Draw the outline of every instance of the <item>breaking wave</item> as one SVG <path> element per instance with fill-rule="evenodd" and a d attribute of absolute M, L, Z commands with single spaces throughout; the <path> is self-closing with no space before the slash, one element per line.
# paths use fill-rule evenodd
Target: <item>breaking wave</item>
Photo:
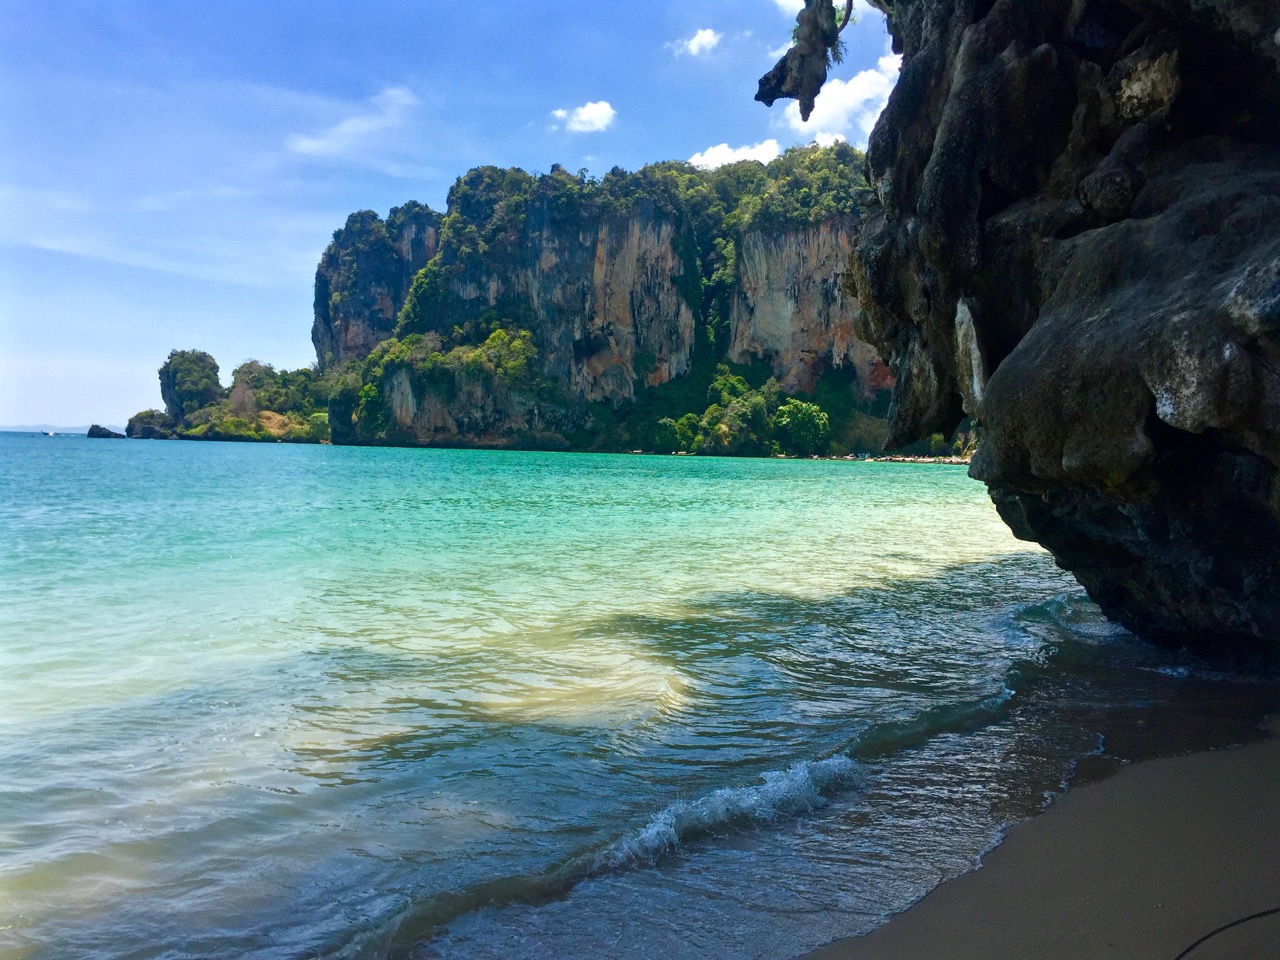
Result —
<path fill-rule="evenodd" d="M 812 812 L 827 805 L 826 792 L 857 785 L 859 766 L 847 756 L 834 756 L 823 760 L 797 762 L 785 770 L 765 773 L 762 783 L 750 786 L 723 788 L 693 800 L 680 800 L 663 809 L 638 831 L 612 844 L 597 857 L 598 868 L 613 869 L 650 863 L 664 855 L 679 852 L 683 843 L 728 829 L 752 826 Z"/>

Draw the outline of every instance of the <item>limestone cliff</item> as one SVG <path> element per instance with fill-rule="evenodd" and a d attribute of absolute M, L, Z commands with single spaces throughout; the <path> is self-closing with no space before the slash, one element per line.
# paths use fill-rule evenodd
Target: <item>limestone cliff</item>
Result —
<path fill-rule="evenodd" d="M 584 401 L 618 403 L 633 400 L 638 380 L 653 386 L 688 372 L 694 345 L 695 316 L 676 283 L 686 269 L 676 248 L 677 228 L 673 221 L 641 209 L 626 216 L 609 216 L 561 224 L 534 213 L 519 238 L 516 257 L 475 257 L 446 273 L 444 292 L 429 306 L 419 300 L 401 332 L 448 332 L 455 326 L 478 322 L 487 315 L 511 318 L 535 334 L 543 376 L 561 383 L 571 395 Z"/>
<path fill-rule="evenodd" d="M 596 444 L 612 429 L 611 445 L 648 446 L 659 420 L 704 411 L 719 362 L 771 370 L 785 393 L 811 393 L 833 369 L 840 386 L 825 385 L 842 419 L 839 443 L 864 445 L 892 378 L 875 352 L 852 332 L 858 302 L 840 288 L 866 186 L 854 162 L 862 156 L 842 145 L 796 149 L 768 166 L 752 162 L 705 172 L 682 163 L 657 164 L 632 174 L 616 169 L 599 181 L 556 168 L 541 177 L 513 169 L 478 167 L 456 181 L 444 216 L 414 205 L 396 209 L 385 224 L 370 212 L 354 213 L 324 255 L 318 272 L 314 339 L 322 366 L 361 360 L 329 414 L 335 442 L 567 445 Z M 679 410 L 653 394 L 690 380 Z M 397 243 L 407 224 L 416 227 L 422 243 Z M 629 417 L 647 420 L 640 432 L 616 423 Z M 505 352 L 518 341 L 525 352 L 514 360 Z"/>
<path fill-rule="evenodd" d="M 889 15 L 895 48 L 905 56 L 900 81 L 870 139 L 867 175 L 881 205 L 866 212 L 849 276 L 865 310 L 858 329 L 888 357 L 897 376 L 891 422 L 893 443 L 953 426 L 964 409 L 981 419 L 984 440 L 971 472 L 988 484 L 999 510 L 1018 535 L 1044 543 L 1111 616 L 1145 637 L 1215 652 L 1275 651 L 1280 633 L 1280 4 L 1266 0 L 871 0 Z"/>
<path fill-rule="evenodd" d="M 824 222 L 779 233 L 753 231 L 742 237 L 737 257 L 737 280 L 732 301 L 729 358 L 740 364 L 756 358 L 768 362 L 784 390 L 811 392 L 824 371 L 849 365 L 857 373 L 857 381 L 868 396 L 892 385 L 892 378 L 877 351 L 858 336 L 854 327 L 859 304 L 843 289 L 841 281 L 854 240 L 857 218 L 834 218 Z"/>
<path fill-rule="evenodd" d="M 323 367 L 365 355 L 394 332 L 398 314 L 413 278 L 436 253 L 441 215 L 413 201 L 392 209 L 385 223 L 374 211 L 360 211 L 350 215 L 344 227 L 336 231 L 317 268 L 312 336 L 319 364 Z"/>

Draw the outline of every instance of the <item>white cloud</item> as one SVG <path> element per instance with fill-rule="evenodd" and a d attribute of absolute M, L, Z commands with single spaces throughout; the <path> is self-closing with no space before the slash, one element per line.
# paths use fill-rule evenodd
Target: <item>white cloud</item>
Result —
<path fill-rule="evenodd" d="M 773 0 L 774 4 L 784 13 L 794 16 L 805 6 L 804 0 Z M 870 12 L 877 12 L 864 0 L 855 0 L 853 12 L 858 19 L 863 15 Z M 842 6 L 837 4 L 838 11 L 842 10 Z"/>
<path fill-rule="evenodd" d="M 293 135 L 285 142 L 289 150 L 309 156 L 338 156 L 365 144 L 369 137 L 380 131 L 404 125 L 411 108 L 419 102 L 411 91 L 403 87 L 388 87 L 368 101 L 371 109 L 347 117 L 317 136 Z"/>
<path fill-rule="evenodd" d="M 668 44 L 668 47 L 674 49 L 677 55 L 685 54 L 696 56 L 709 52 L 715 48 L 724 35 L 708 28 L 698 30 L 691 38 Z"/>
<path fill-rule="evenodd" d="M 690 157 L 689 162 L 695 166 L 707 169 L 713 169 L 727 164 L 744 160 L 755 160 L 766 163 L 780 156 L 780 145 L 777 139 L 769 139 L 755 145 L 732 148 L 726 143 L 710 147 Z"/>
<path fill-rule="evenodd" d="M 901 56 L 885 55 L 879 59 L 875 68 L 862 71 L 848 80 L 829 79 L 816 99 L 814 109 L 807 123 L 800 118 L 799 104 L 792 101 L 785 110 L 786 123 L 796 132 L 809 133 L 820 142 L 837 136 L 850 138 L 860 145 L 865 144 L 896 83 L 901 64 Z"/>
<path fill-rule="evenodd" d="M 592 101 L 570 110 L 562 108 L 551 111 L 551 116 L 558 121 L 562 121 L 568 130 L 574 132 L 597 132 L 607 130 L 616 118 L 617 112 L 608 101 Z M 559 130 L 559 123 L 550 125 L 552 130 Z"/>

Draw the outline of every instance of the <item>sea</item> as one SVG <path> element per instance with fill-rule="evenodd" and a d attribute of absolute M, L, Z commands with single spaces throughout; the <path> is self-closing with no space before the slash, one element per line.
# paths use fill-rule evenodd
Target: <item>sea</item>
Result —
<path fill-rule="evenodd" d="M 1274 685 L 1148 646 L 1107 621 L 1045 551 L 1013 538 L 964 467 L 916 464 L 106 440 L 0 433 L 0 958 L 49 958 L 787 958 L 879 925 L 946 879 L 974 868 L 1010 826 L 1041 811 L 1069 786 L 1105 776 L 1132 760 L 1246 741 L 1280 700 Z"/>

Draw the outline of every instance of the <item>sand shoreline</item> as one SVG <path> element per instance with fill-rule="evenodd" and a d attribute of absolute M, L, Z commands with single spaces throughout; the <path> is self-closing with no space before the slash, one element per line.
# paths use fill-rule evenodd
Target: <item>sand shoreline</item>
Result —
<path fill-rule="evenodd" d="M 912 907 L 865 936 L 837 941 L 806 955 L 815 960 L 1174 960 L 1203 936 L 1232 921 L 1280 907 L 1280 738 L 1246 746 L 1133 764 L 1111 778 L 1067 793 L 1042 815 L 1011 828 L 1005 841 L 985 857 L 982 868 L 945 883 Z M 1273 914 L 1225 930 L 1184 955 L 1187 960 L 1280 960 L 1280 914 Z"/>

